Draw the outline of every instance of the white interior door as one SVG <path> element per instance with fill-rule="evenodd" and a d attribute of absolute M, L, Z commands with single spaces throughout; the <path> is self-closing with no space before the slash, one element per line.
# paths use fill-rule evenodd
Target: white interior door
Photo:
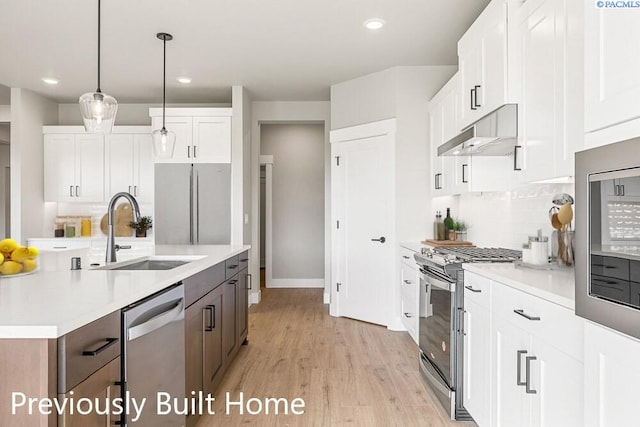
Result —
<path fill-rule="evenodd" d="M 394 133 L 391 133 L 332 143 L 332 201 L 334 221 L 332 268 L 334 279 L 331 311 L 333 315 L 343 316 L 383 325 L 390 324 L 393 302 L 395 229 L 394 212 Z"/>

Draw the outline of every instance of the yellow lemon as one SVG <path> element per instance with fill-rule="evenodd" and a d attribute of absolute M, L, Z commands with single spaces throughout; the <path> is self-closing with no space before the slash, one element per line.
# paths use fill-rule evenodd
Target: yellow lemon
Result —
<path fill-rule="evenodd" d="M 6 261 L 1 265 L 0 266 L 0 274 L 8 275 L 20 273 L 23 269 L 23 265 L 21 263 L 13 261 Z"/>
<path fill-rule="evenodd" d="M 33 259 L 34 258 L 36 258 L 39 254 L 39 250 L 35 247 L 31 246 L 26 249 L 28 249 L 29 257 Z"/>
<path fill-rule="evenodd" d="M 28 272 L 32 271 L 37 267 L 37 263 L 36 260 L 30 259 L 25 259 L 23 262 L 23 270 L 24 272 Z"/>
<path fill-rule="evenodd" d="M 10 238 L 6 238 L 0 241 L 0 252 L 6 253 L 4 254 L 10 253 L 14 250 L 15 250 L 18 245 L 16 241 Z"/>
<path fill-rule="evenodd" d="M 0 254 L 0 263 L 1 265 L 4 261 L 4 256 L 1 252 Z"/>
<path fill-rule="evenodd" d="M 23 246 L 19 246 L 11 252 L 11 260 L 19 262 L 25 261 L 23 260 L 30 258 L 29 252 L 27 248 Z"/>

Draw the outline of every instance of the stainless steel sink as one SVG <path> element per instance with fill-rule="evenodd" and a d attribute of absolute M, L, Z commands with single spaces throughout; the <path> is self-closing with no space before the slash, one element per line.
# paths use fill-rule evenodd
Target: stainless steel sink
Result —
<path fill-rule="evenodd" d="M 140 271 L 163 270 L 169 270 L 203 258 L 206 256 L 194 255 L 155 255 L 151 256 L 139 257 L 134 259 L 126 260 L 96 267 L 95 270 L 135 270 Z"/>
<path fill-rule="evenodd" d="M 190 261 L 178 260 L 146 260 L 138 262 L 113 268 L 111 270 L 167 270 L 172 269 L 185 264 Z"/>

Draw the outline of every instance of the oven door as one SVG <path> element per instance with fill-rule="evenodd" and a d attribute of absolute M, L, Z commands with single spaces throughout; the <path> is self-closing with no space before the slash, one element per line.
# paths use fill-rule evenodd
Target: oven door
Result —
<path fill-rule="evenodd" d="M 449 389 L 453 389 L 452 356 L 452 342 L 455 338 L 452 324 L 455 293 L 455 283 L 449 281 L 436 273 L 420 268 L 420 279 L 421 293 L 419 315 L 419 345 L 422 352 Z"/>

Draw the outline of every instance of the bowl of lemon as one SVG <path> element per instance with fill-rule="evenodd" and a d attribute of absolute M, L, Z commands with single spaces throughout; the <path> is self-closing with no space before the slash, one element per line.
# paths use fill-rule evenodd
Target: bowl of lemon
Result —
<path fill-rule="evenodd" d="M 39 253 L 38 249 L 34 247 L 27 247 L 19 245 L 14 239 L 6 238 L 0 241 L 0 277 L 14 277 L 33 273 L 38 269 L 37 258 Z"/>

